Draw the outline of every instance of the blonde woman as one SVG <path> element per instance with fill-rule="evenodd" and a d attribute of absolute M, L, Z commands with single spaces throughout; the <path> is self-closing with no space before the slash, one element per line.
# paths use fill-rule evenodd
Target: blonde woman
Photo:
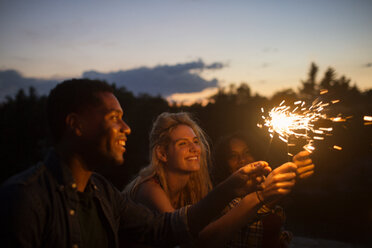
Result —
<path fill-rule="evenodd" d="M 188 113 L 161 113 L 154 123 L 150 135 L 150 164 L 140 172 L 138 177 L 127 186 L 125 190 L 135 202 L 140 203 L 157 212 L 171 212 L 186 205 L 198 203 L 212 188 L 212 186 L 208 171 L 210 156 L 209 146 L 203 131 L 191 117 Z M 248 222 L 254 218 L 257 211 L 264 202 L 285 194 L 289 193 L 294 184 L 296 165 L 292 163 L 287 163 L 278 180 L 267 192 L 262 191 L 261 197 L 243 199 L 239 205 L 203 229 L 199 234 L 198 245 L 203 246 L 221 246 L 230 239 L 234 232 L 238 230 Z M 258 161 L 256 165 L 268 165 L 263 161 Z M 267 167 L 267 173 L 272 170 Z"/>

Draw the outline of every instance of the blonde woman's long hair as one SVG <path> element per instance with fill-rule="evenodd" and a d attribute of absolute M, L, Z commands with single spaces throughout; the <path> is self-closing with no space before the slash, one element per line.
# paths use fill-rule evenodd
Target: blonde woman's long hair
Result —
<path fill-rule="evenodd" d="M 212 184 L 209 176 L 208 169 L 210 162 L 210 148 L 205 133 L 192 118 L 190 114 L 185 112 L 173 113 L 164 112 L 158 116 L 153 125 L 150 135 L 150 142 L 149 146 L 150 152 L 150 164 L 141 170 L 138 177 L 127 186 L 125 190 L 135 195 L 136 190 L 141 183 L 156 176 L 166 194 L 169 196 L 169 191 L 168 184 L 165 177 L 164 167 L 164 163 L 158 159 L 156 152 L 157 146 L 162 146 L 166 148 L 170 143 L 170 134 L 178 125 L 187 125 L 193 130 L 199 140 L 201 149 L 200 162 L 200 170 L 191 173 L 189 180 L 182 191 L 178 200 L 173 207 L 177 209 L 186 205 L 195 203 L 202 199 L 212 188 Z"/>

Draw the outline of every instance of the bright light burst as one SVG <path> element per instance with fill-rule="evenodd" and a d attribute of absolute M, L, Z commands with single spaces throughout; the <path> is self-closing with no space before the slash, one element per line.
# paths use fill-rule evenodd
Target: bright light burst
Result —
<path fill-rule="evenodd" d="M 262 115 L 264 122 L 263 126 L 268 127 L 268 130 L 272 139 L 277 132 L 279 138 L 290 146 L 295 144 L 289 144 L 289 138 L 304 138 L 307 142 L 303 148 L 311 153 L 315 149 L 314 140 L 324 140 L 324 136 L 329 135 L 333 128 L 331 127 L 322 127 L 316 128 L 314 123 L 321 119 L 326 119 L 331 120 L 334 122 L 340 122 L 346 120 L 340 117 L 331 118 L 327 118 L 326 114 L 322 113 L 325 107 L 329 106 L 331 104 L 339 102 L 339 100 L 335 100 L 330 103 L 323 103 L 322 101 L 312 104 L 309 108 L 304 101 L 295 101 L 292 107 L 284 105 L 285 101 L 283 100 L 279 106 L 273 108 L 269 111 L 268 116 Z M 341 147 L 337 146 L 333 148 L 339 150 Z M 261 108 L 263 115 L 265 109 Z M 259 124 L 258 123 L 259 128 L 263 125 Z"/>
<path fill-rule="evenodd" d="M 364 125 L 372 125 L 372 116 L 365 116 L 363 117 L 364 123 Z"/>

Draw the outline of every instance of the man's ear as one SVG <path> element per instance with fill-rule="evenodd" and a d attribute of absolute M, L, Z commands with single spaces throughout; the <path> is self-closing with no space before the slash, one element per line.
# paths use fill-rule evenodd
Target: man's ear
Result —
<path fill-rule="evenodd" d="M 81 136 L 82 134 L 82 126 L 83 126 L 80 119 L 78 114 L 74 113 L 71 113 L 67 115 L 65 121 L 66 121 L 66 125 L 69 130 L 77 136 Z"/>
<path fill-rule="evenodd" d="M 167 162 L 167 156 L 166 151 L 164 147 L 165 146 L 160 146 L 158 145 L 155 149 L 156 155 L 159 160 L 165 163 Z"/>

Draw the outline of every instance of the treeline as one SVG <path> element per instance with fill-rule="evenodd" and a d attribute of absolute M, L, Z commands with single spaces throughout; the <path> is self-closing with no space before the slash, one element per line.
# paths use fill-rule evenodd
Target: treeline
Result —
<path fill-rule="evenodd" d="M 267 110 L 285 100 L 289 103 L 299 100 L 310 102 L 319 97 L 326 101 L 337 99 L 341 101 L 328 109 L 327 114 L 334 116 L 340 113 L 349 119 L 345 122 L 332 124 L 334 129 L 333 135 L 318 143 L 312 157 L 316 165 L 316 174 L 311 178 L 299 184 L 291 196 L 283 202 L 287 210 L 287 227 L 297 235 L 338 239 L 350 242 L 367 244 L 371 242 L 372 216 L 372 125 L 365 125 L 363 115 L 372 115 L 372 89 L 363 92 L 347 78 L 343 76 L 338 77 L 334 69 L 328 68 L 324 75 L 318 76 L 318 66 L 312 63 L 307 78 L 299 83 L 299 89 L 287 89 L 276 93 L 269 98 L 252 93 L 248 84 L 243 83 L 238 86 L 233 85 L 223 88 L 210 98 L 210 102 L 204 106 L 198 102 L 191 106 L 181 106 L 170 104 L 162 97 L 143 94 L 137 96 L 123 87 L 119 88 L 114 85 L 115 93 L 124 110 L 124 118 L 133 130 L 128 140 L 124 166 L 115 168 L 103 167 L 101 172 L 120 189 L 143 167 L 148 164 L 148 135 L 153 121 L 160 112 L 168 111 L 172 112 L 187 111 L 192 113 L 209 136 L 212 146 L 221 136 L 238 131 L 245 132 L 251 139 L 251 145 L 261 150 L 260 159 L 268 160 L 273 167 L 288 161 L 286 144 L 276 138 L 271 143 L 266 129 L 259 129 L 257 125 L 261 120 L 261 107 Z M 41 160 L 50 146 L 44 110 L 47 96 L 38 96 L 34 88 L 30 88 L 27 93 L 22 89 L 13 97 L 9 97 L 0 106 L 1 138 L 0 142 L 1 150 L 0 160 L 2 167 L 1 182 L 18 172 L 23 170 Z M 332 149 L 333 145 L 342 146 L 342 151 Z M 328 94 L 319 95 L 320 90 L 328 89 Z M 297 151 L 301 148 L 295 148 L 292 153 Z"/>

